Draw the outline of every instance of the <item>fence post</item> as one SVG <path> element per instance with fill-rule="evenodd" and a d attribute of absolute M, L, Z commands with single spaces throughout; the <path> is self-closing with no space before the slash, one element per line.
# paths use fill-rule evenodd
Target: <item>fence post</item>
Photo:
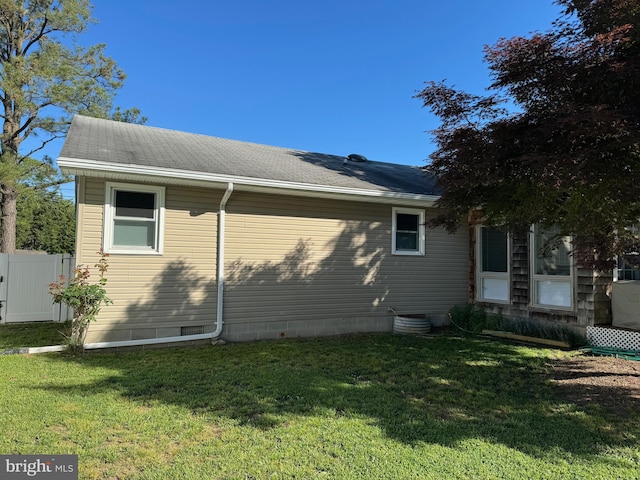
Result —
<path fill-rule="evenodd" d="M 67 280 L 70 278 L 75 267 L 74 263 L 75 261 L 75 257 L 73 257 L 68 253 L 62 254 L 61 265 L 61 273 Z M 62 302 L 58 304 L 58 317 L 55 321 L 63 322 L 71 319 L 73 314 L 72 309 L 66 304 Z"/>
<path fill-rule="evenodd" d="M 64 256 L 60 254 L 55 254 L 56 259 L 54 277 L 53 281 L 57 281 L 63 269 Z M 53 303 L 53 322 L 61 322 L 61 309 Z"/>

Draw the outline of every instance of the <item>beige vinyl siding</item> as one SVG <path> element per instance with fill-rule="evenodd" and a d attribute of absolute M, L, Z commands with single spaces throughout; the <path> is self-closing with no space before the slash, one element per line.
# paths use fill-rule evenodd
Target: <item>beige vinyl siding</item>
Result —
<path fill-rule="evenodd" d="M 449 307 L 467 301 L 468 240 L 465 227 L 456 235 L 448 235 L 444 230 L 426 230 L 425 256 L 391 255 L 393 206 L 389 205 L 242 192 L 236 189 L 227 203 L 225 257 L 224 338 L 231 341 L 358 332 L 391 330 L 393 317 L 389 307 L 401 313 L 428 313 L 436 323 L 444 321 Z M 180 326 L 205 325 L 205 332 L 214 331 L 216 310 L 216 256 L 217 210 L 224 191 L 172 186 L 166 186 L 166 195 L 163 255 L 110 255 L 107 290 L 115 304 L 102 309 L 98 322 L 91 326 L 89 341 L 104 341 L 179 335 Z M 102 240 L 102 220 L 104 204 L 104 180 L 82 179 L 79 183 L 83 227 L 78 248 L 81 263 L 94 265 Z"/>
<path fill-rule="evenodd" d="M 109 254 L 107 293 L 114 303 L 103 308 L 96 323 L 91 326 L 88 341 L 105 341 L 180 335 L 180 326 L 204 325 L 207 332 L 215 329 L 216 293 L 216 255 L 217 209 L 221 196 L 221 192 L 203 189 L 173 187 L 169 186 L 165 192 L 164 255 Z M 78 245 L 79 262 L 91 266 L 96 263 L 98 251 L 102 244 L 103 214 L 105 195 L 105 181 L 85 178 L 80 184 L 81 196 L 84 200 L 80 205 L 83 226 Z"/>
<path fill-rule="evenodd" d="M 456 233 L 450 234 L 443 229 L 426 229 L 426 261 L 428 266 L 424 274 L 424 279 L 428 301 L 426 312 L 438 316 L 443 322 L 447 317 L 448 311 L 454 305 L 466 304 L 468 300 L 468 272 L 469 264 L 468 241 L 468 230 L 465 225 L 462 225 Z M 434 210 L 427 210 L 427 220 L 434 215 Z"/>
<path fill-rule="evenodd" d="M 389 308 L 405 313 L 427 313 L 442 322 L 451 306 L 467 301 L 468 246 L 466 228 L 451 236 L 442 230 L 426 230 L 426 256 L 404 256 L 391 254 L 392 207 L 388 205 L 261 195 L 237 192 L 232 197 L 227 207 L 225 317 L 228 332 L 232 338 L 269 338 L 302 334 L 339 333 L 343 330 L 391 330 L 392 318 Z M 259 324 L 271 323 L 272 328 Z"/>

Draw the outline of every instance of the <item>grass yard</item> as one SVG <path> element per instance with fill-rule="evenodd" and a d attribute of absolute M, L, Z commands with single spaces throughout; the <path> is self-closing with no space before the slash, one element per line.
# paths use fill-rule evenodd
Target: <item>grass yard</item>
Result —
<path fill-rule="evenodd" d="M 549 376 L 554 365 L 565 360 L 570 353 L 511 345 L 490 340 L 440 336 L 429 338 L 387 335 L 364 335 L 326 339 L 273 341 L 186 349 L 172 349 L 114 354 L 96 353 L 77 358 L 59 354 L 0 357 L 0 454 L 78 453 L 81 479 L 264 479 L 268 478 L 439 479 L 633 479 L 640 473 L 640 421 L 637 408 L 626 416 L 614 416 L 595 402 L 581 406 L 563 398 Z"/>
<path fill-rule="evenodd" d="M 65 335 L 69 333 L 70 329 L 70 322 L 59 323 L 51 322 L 34 322 L 32 323 L 21 323 L 0 325 L 0 352 L 7 349 L 26 347 L 34 347 L 65 344 Z"/>

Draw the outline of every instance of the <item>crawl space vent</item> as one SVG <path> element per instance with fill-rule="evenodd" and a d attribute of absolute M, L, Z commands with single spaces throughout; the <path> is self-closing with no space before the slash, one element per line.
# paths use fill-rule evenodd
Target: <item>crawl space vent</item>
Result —
<path fill-rule="evenodd" d="M 181 327 L 181 336 L 195 335 L 204 333 L 204 326 L 200 325 L 201 326 L 185 326 Z"/>

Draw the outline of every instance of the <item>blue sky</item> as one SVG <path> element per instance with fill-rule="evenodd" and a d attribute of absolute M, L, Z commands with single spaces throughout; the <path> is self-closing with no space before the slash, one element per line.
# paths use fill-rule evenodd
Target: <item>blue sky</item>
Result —
<path fill-rule="evenodd" d="M 547 30 L 560 9 L 549 0 L 315 0 L 236 0 L 232 1 L 198 0 L 183 3 L 172 0 L 94 0 L 94 17 L 99 21 L 80 37 L 82 44 L 106 43 L 106 51 L 128 75 L 115 103 L 125 108 L 137 106 L 148 119 L 147 125 L 291 148 L 340 155 L 359 153 L 373 160 L 423 166 L 434 148 L 428 132 L 439 124 L 414 96 L 428 80 L 443 80 L 471 93 L 483 93 L 490 80 L 483 59 L 483 45 L 495 43 L 499 38 Z M 63 188 L 65 195 L 73 193 L 70 185 Z"/>

